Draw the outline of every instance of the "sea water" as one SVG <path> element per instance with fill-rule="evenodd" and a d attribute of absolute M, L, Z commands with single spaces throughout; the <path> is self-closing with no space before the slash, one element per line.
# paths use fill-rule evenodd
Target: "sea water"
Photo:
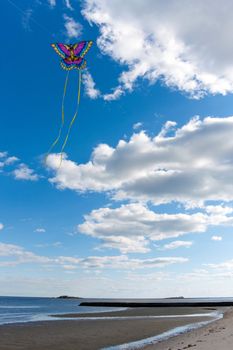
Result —
<path fill-rule="evenodd" d="M 55 318 L 50 316 L 55 314 L 78 313 L 84 313 L 97 312 L 110 311 L 114 308 L 106 307 L 88 307 L 80 306 L 80 304 L 83 299 L 68 299 L 50 298 L 28 297 L 7 297 L 2 296 L 4 297 L 0 297 L 0 324 L 16 323 L 37 321 L 48 320 L 54 320 Z M 117 310 L 121 310 L 123 308 L 117 308 Z"/>

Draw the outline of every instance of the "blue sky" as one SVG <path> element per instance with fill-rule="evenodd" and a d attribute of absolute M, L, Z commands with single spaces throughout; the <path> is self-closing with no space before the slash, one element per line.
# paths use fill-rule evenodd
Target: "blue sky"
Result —
<path fill-rule="evenodd" d="M 0 295 L 18 295 L 53 296 L 64 294 L 92 297 L 163 297 L 179 295 L 190 296 L 233 296 L 232 256 L 233 196 L 232 178 L 233 168 L 233 126 L 232 107 L 233 77 L 231 27 L 232 2 L 225 0 L 221 10 L 216 0 L 209 7 L 201 1 L 173 1 L 165 5 L 163 1 L 86 0 L 5 1 L 1 4 L 4 15 L 1 26 L 4 53 L 1 57 L 1 81 L 0 180 Z M 82 75 L 82 87 L 79 113 L 68 142 L 61 166 L 59 168 L 60 151 L 67 127 L 75 111 L 78 75 L 76 71 L 70 72 L 65 105 L 65 127 L 60 142 L 49 156 L 45 166 L 43 157 L 56 137 L 60 125 L 62 95 L 66 72 L 60 68 L 60 59 L 49 45 L 54 42 L 74 43 L 81 40 L 94 40 L 93 45 L 87 55 L 87 68 Z"/>

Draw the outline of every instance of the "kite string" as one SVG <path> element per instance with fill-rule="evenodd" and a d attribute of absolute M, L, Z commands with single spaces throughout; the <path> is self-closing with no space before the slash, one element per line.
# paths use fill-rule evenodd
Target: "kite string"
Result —
<path fill-rule="evenodd" d="M 62 107 L 62 125 L 64 125 L 64 103 L 66 94 L 67 86 L 69 75 L 69 69 L 66 76 L 66 78 L 63 92 Z"/>
<path fill-rule="evenodd" d="M 60 167 L 62 162 L 63 157 L 63 153 L 66 145 L 69 138 L 70 132 L 73 125 L 77 116 L 79 108 L 80 101 L 81 85 L 81 70 L 79 70 L 78 88 L 77 104 L 75 113 L 69 125 L 69 126 L 66 137 L 62 146 L 61 150 Z"/>
<path fill-rule="evenodd" d="M 58 142 L 61 136 L 61 133 L 64 125 L 65 117 L 64 109 L 64 105 L 66 94 L 67 87 L 69 75 L 69 71 L 68 70 L 66 77 L 64 85 L 63 93 L 62 104 L 61 124 L 57 138 L 55 140 L 49 149 L 46 155 L 45 161 L 46 160 L 47 160 L 48 155 L 50 154 L 52 150 Z"/>

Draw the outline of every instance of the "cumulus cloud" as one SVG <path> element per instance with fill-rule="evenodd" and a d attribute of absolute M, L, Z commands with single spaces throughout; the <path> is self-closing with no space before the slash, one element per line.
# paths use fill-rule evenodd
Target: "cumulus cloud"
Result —
<path fill-rule="evenodd" d="M 83 28 L 81 24 L 77 22 L 71 17 L 64 14 L 63 18 L 64 18 L 65 23 L 64 23 L 66 31 L 66 34 L 68 38 L 77 38 L 81 36 Z"/>
<path fill-rule="evenodd" d="M 100 96 L 100 92 L 95 86 L 95 82 L 94 82 L 92 77 L 90 73 L 87 70 L 82 76 L 82 82 L 83 82 L 86 95 L 90 97 L 91 99 L 95 99 Z"/>
<path fill-rule="evenodd" d="M 49 180 L 60 189 L 69 189 L 82 192 L 88 191 L 105 192 L 109 193 L 116 199 L 124 199 L 142 201 L 151 201 L 156 204 L 167 203 L 174 201 L 201 206 L 206 201 L 233 201 L 233 193 L 232 179 L 233 173 L 233 117 L 220 118 L 206 117 L 203 121 L 196 117 L 181 127 L 171 132 L 170 127 L 174 128 L 174 123 L 166 124 L 160 133 L 154 136 L 149 136 L 143 131 L 133 134 L 129 141 L 120 140 L 115 148 L 105 144 L 98 145 L 94 150 L 89 161 L 83 164 L 78 164 L 70 160 L 65 156 L 61 167 L 59 168 L 60 155 L 53 154 L 48 157 L 48 165 L 54 172 L 54 176 Z M 170 130 L 167 136 L 168 129 Z"/>
<path fill-rule="evenodd" d="M 78 232 L 97 238 L 103 241 L 102 248 L 118 249 L 123 253 L 131 253 L 136 252 L 141 253 L 145 253 L 149 251 L 149 242 L 179 237 L 191 233 L 201 233 L 206 231 L 209 226 L 228 225 L 233 226 L 233 217 L 224 214 L 220 215 L 208 214 L 201 212 L 190 214 L 179 213 L 173 214 L 162 214 L 154 212 L 146 206 L 140 203 L 133 203 L 122 205 L 118 208 L 101 208 L 94 210 L 89 214 L 84 216 L 84 222 L 78 226 Z M 189 241 L 175 241 L 165 245 L 162 249 L 175 249 L 179 247 L 190 247 L 193 243 Z"/>
<path fill-rule="evenodd" d="M 4 226 L 1 222 L 0 225 L 0 231 L 3 230 Z"/>
<path fill-rule="evenodd" d="M 108 55 L 121 65 L 128 66 L 128 70 L 123 70 L 118 80 L 118 85 L 112 94 L 106 94 L 106 100 L 118 99 L 126 91 L 132 91 L 139 78 L 147 79 L 152 84 L 161 79 L 167 86 L 187 92 L 191 96 L 197 98 L 207 93 L 219 93 L 224 95 L 233 91 L 233 65 L 232 61 L 233 51 L 231 43 L 231 35 L 233 28 L 232 20 L 233 4 L 231 0 L 225 0 L 224 6 L 219 6 L 219 2 L 210 0 L 203 1 L 199 0 L 174 0 L 168 3 L 161 0 L 156 1 L 130 0 L 126 1 L 122 0 L 86 0 L 83 5 L 83 14 L 88 21 L 98 26 L 100 33 L 97 43 L 102 52 Z"/>
<path fill-rule="evenodd" d="M 120 252 L 124 254 L 131 253 L 146 253 L 150 251 L 150 248 L 148 247 L 149 241 L 144 237 L 142 235 L 129 237 L 125 236 L 125 232 L 122 232 L 122 235 L 107 235 L 102 234 L 98 235 L 95 236 L 101 239 L 102 239 L 103 243 L 95 249 L 115 249 L 120 250 Z M 85 231 L 85 226 L 83 229 L 83 233 L 87 233 Z M 109 227 L 109 232 L 111 231 L 111 227 Z M 79 229 L 82 230 L 82 227 Z M 112 232 L 112 234 L 116 233 Z"/>
<path fill-rule="evenodd" d="M 216 241 L 222 241 L 222 236 L 217 236 L 215 235 L 211 237 L 211 240 Z"/>
<path fill-rule="evenodd" d="M 36 181 L 39 179 L 39 175 L 36 174 L 33 169 L 29 168 L 26 164 L 21 163 L 18 168 L 13 171 L 12 173 L 15 179 L 18 180 Z"/>

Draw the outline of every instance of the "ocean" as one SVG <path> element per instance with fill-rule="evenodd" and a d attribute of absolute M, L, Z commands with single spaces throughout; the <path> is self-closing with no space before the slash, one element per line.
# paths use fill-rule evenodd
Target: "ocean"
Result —
<path fill-rule="evenodd" d="M 79 306 L 83 299 L 68 299 L 50 298 L 28 297 L 14 297 L 2 296 L 0 299 L 0 325 L 4 324 L 15 323 L 28 322 L 48 320 L 53 320 L 57 319 L 49 315 L 55 314 L 78 313 L 86 313 L 93 312 L 110 311 L 114 308 L 106 307 L 91 307 Z M 122 308 L 118 308 L 118 310 L 122 310 Z"/>

